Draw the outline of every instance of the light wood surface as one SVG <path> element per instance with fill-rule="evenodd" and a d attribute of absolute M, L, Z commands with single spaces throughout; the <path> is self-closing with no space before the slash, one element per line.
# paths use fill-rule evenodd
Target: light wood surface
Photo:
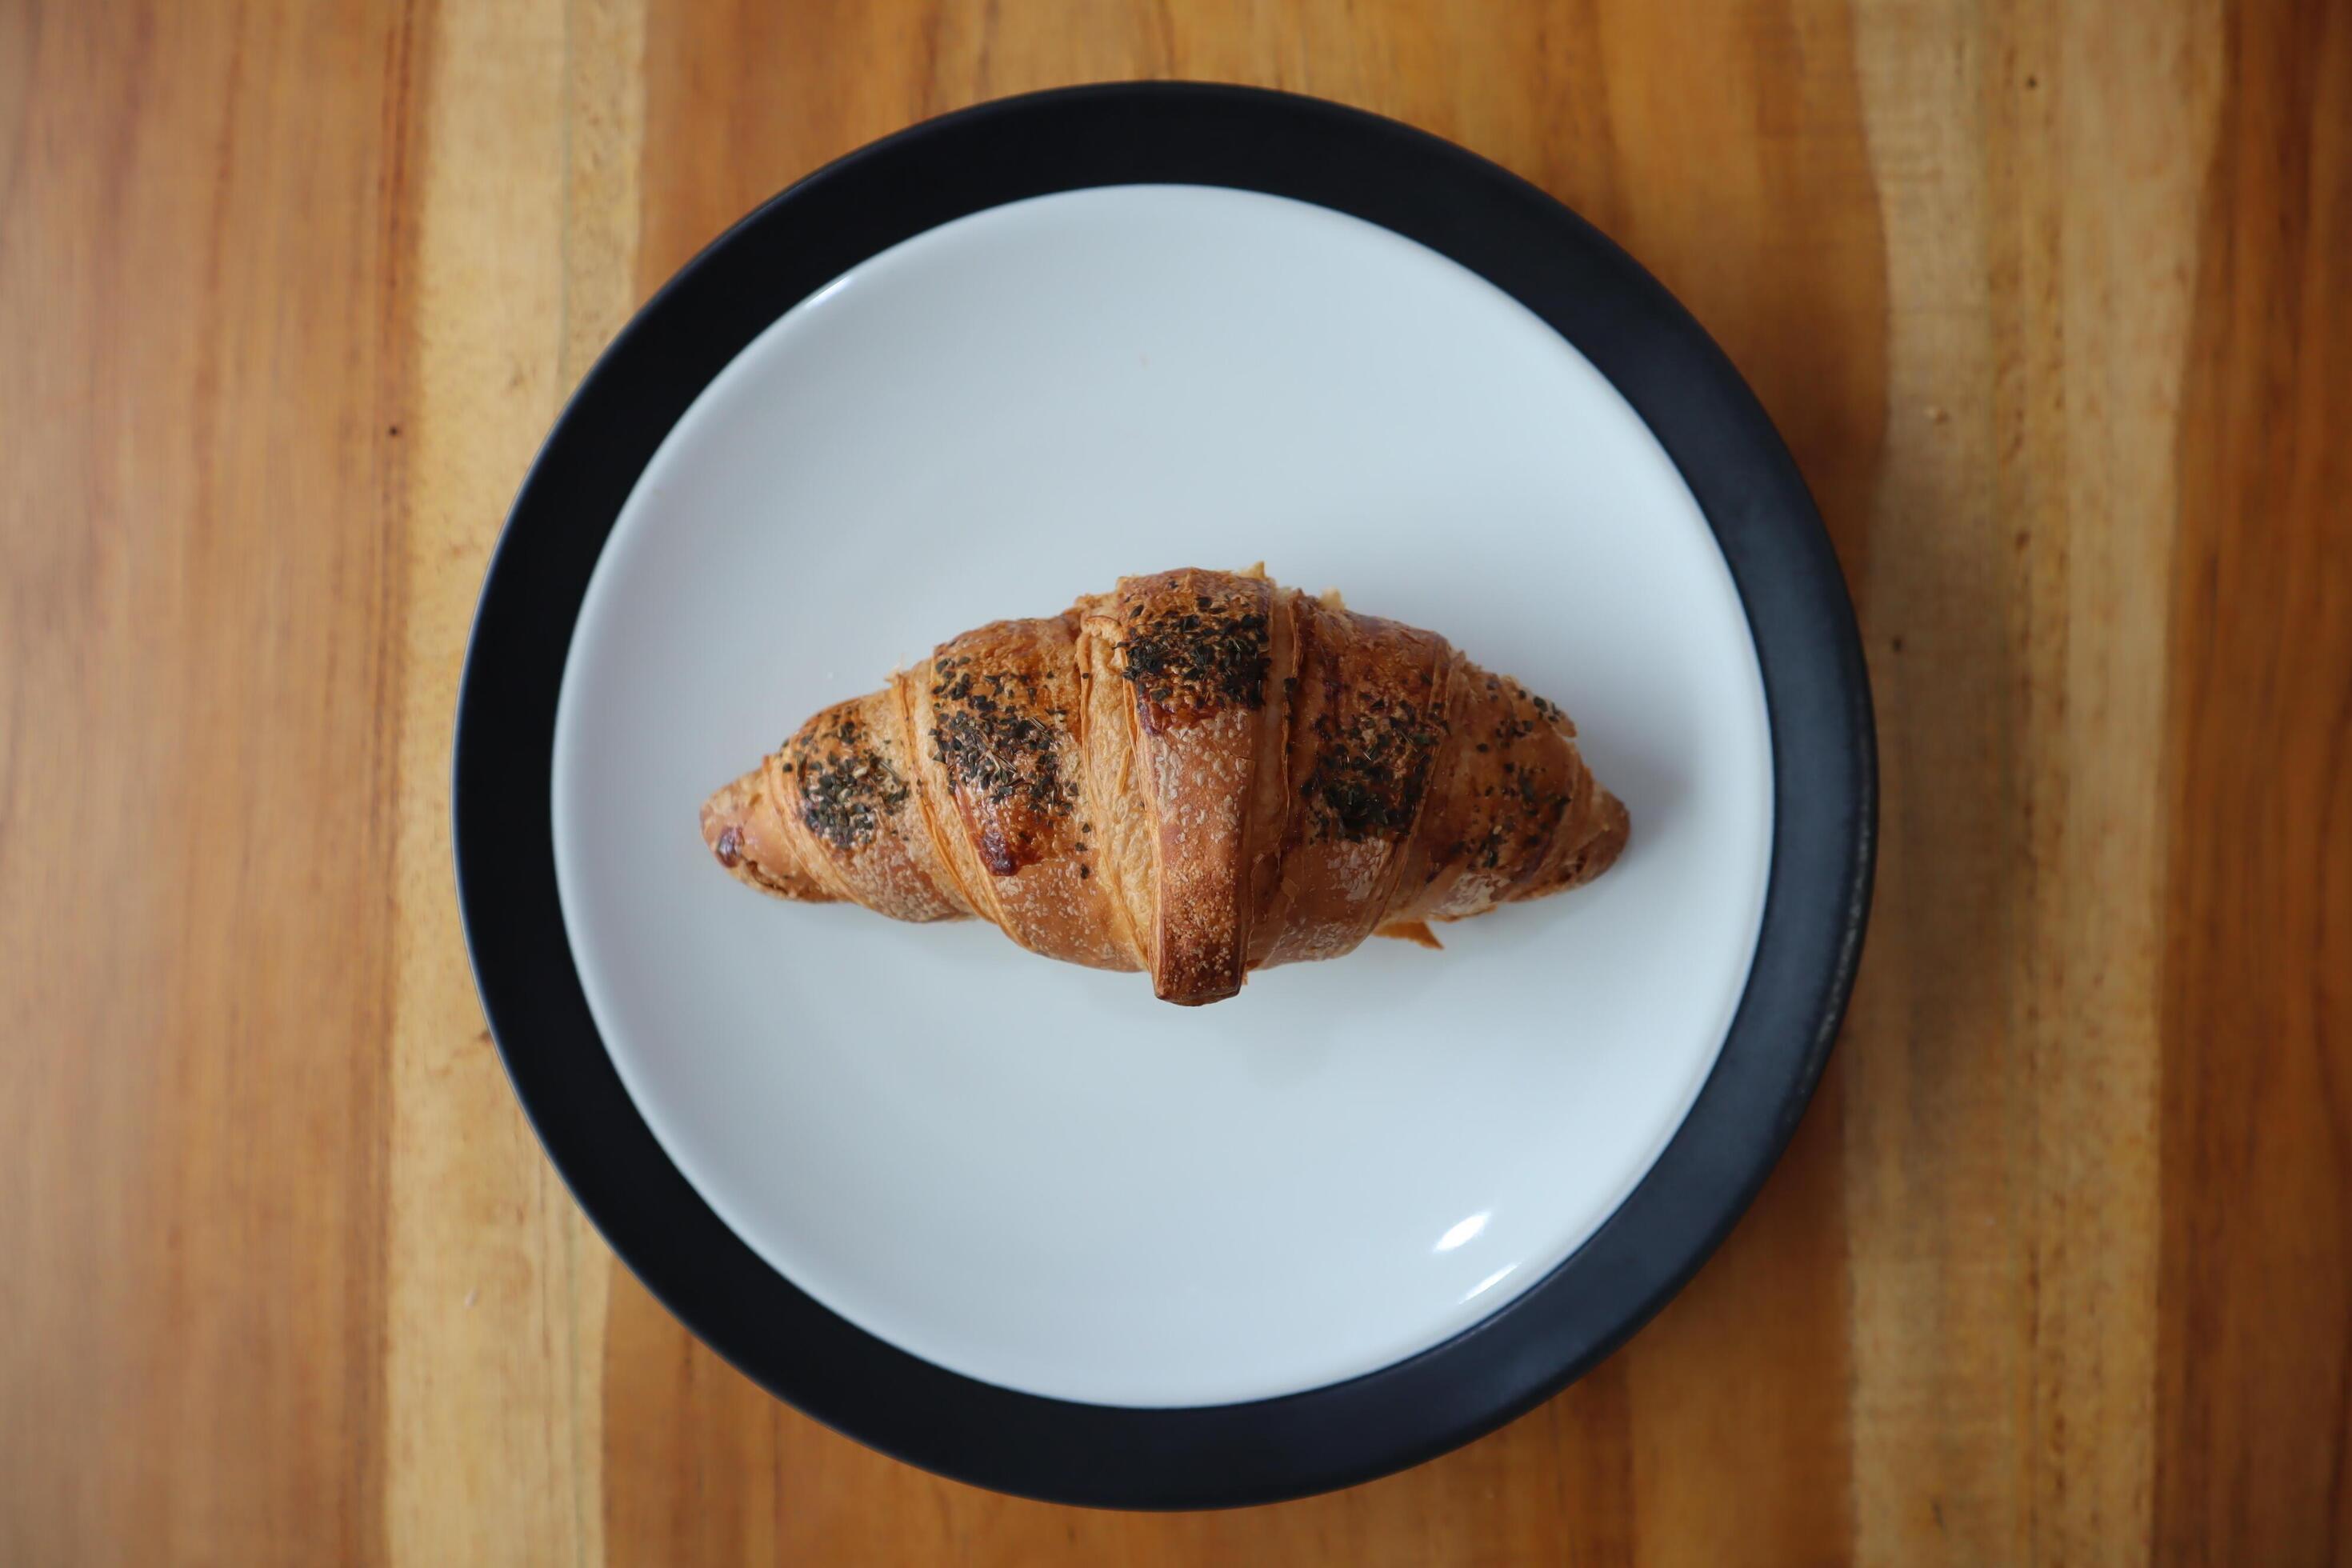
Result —
<path fill-rule="evenodd" d="M 771 0 L 0 0 L 0 1563 L 2352 1563 L 2352 5 L 1603 0 L 772 4 Z M 1682 296 L 1757 385 L 1819 495 L 1859 601 L 1877 693 L 1886 794 L 1875 921 L 1847 1035 L 1790 1156 L 1724 1251 L 1649 1330 L 1583 1383 L 1498 1435 L 1399 1478 L 1281 1508 L 1167 1518 L 1066 1510 L 990 1496 L 881 1459 L 774 1404 L 700 1350 L 616 1264 L 570 1204 L 514 1106 L 474 999 L 453 903 L 445 794 L 455 685 L 474 595 L 510 493 L 566 392 L 640 299 L 743 209 L 826 159 L 916 118 L 993 95 L 1082 79 L 1174 75 L 1287 86 L 1399 115 L 1505 163 L 1606 226 Z"/>

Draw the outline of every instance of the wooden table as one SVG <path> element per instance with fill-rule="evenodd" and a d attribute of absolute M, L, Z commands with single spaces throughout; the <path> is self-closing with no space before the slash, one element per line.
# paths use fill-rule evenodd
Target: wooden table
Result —
<path fill-rule="evenodd" d="M 770 4 L 576 0 L 0 0 L 0 1563 L 1170 1563 L 2352 1562 L 2352 7 L 2323 5 L 1664 4 L 1628 0 Z M 1013 1502 L 900 1468 L 779 1406 L 706 1353 L 619 1268 L 573 1208 L 523 1123 L 481 1023 L 456 921 L 445 806 L 454 689 L 474 595 L 511 491 L 566 392 L 640 299 L 744 208 L 823 161 L 917 117 L 1015 89 L 1163 74 L 1258 81 L 1362 103 L 1455 138 L 1544 184 L 1614 234 L 1682 296 L 1753 381 L 1815 487 L 1860 604 L 1878 699 L 1886 795 L 1876 914 L 1851 1026 L 1790 1155 L 1722 1254 L 1632 1346 L 1535 1415 L 1436 1464 L 1343 1494 L 1244 1513 L 1142 1518 Z"/>

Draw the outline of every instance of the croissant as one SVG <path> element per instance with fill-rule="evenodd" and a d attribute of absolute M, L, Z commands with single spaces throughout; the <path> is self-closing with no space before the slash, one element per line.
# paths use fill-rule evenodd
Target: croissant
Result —
<path fill-rule="evenodd" d="M 1559 708 L 1471 662 L 1440 637 L 1279 586 L 1255 569 L 1244 574 L 1186 569 L 1130 578 L 1052 618 L 1000 621 L 961 635 L 880 690 L 824 709 L 756 769 L 718 790 L 701 808 L 702 834 L 722 867 L 749 886 L 792 900 L 854 902 L 902 921 L 984 918 L 1030 951 L 1100 969 L 1150 971 L 1158 998 L 1194 1005 L 1235 995 L 1251 969 L 1345 955 L 1375 931 L 1436 944 L 1424 922 L 1460 919 L 1587 882 L 1612 865 L 1629 837 L 1626 809 L 1591 777 Z"/>

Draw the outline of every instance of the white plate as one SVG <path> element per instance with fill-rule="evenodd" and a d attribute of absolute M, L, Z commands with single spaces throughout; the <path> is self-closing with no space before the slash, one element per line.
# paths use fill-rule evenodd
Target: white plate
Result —
<path fill-rule="evenodd" d="M 1753 645 L 1724 562 L 1680 475 L 1618 393 L 1554 331 L 1470 271 L 1389 231 L 1320 207 L 1226 188 L 1128 186 L 1061 194 L 980 212 L 878 254 L 782 317 L 708 387 L 639 480 L 602 555 L 579 619 L 558 706 L 552 808 L 562 905 L 582 984 L 622 1080 L 670 1158 L 727 1224 L 787 1278 L 842 1316 L 937 1364 L 1011 1388 L 1087 1402 L 1160 1407 L 1246 1400 L 1336 1383 L 1442 1342 L 1530 1286 L 1591 1234 L 1652 1164 L 1710 1070 L 1745 981 L 1762 910 L 1772 817 L 1768 726 Z M 984 925 L 903 926 L 854 908 L 769 902 L 725 878 L 698 840 L 698 805 L 822 705 L 868 689 L 950 635 L 998 616 L 1048 614 L 1129 573 L 1263 561 L 1276 579 L 1436 631 L 1569 710 L 1597 775 L 1628 802 L 1635 828 L 1622 861 L 1589 889 L 1444 929 L 1444 954 L 1377 940 L 1344 960 L 1256 973 L 1239 998 L 1200 1010 L 1155 1003 L 1148 981 L 1039 960 Z"/>

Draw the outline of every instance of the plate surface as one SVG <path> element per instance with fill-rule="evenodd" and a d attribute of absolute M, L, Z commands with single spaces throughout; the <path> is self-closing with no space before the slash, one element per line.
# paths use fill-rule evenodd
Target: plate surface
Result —
<path fill-rule="evenodd" d="M 698 398 L 633 491 L 589 587 L 562 689 L 553 777 L 556 858 L 572 946 L 605 1047 L 667 1152 L 723 1218 L 785 1276 L 849 1320 L 940 1365 L 1029 1393 L 1109 1404 L 1181 1406 L 1271 1397 L 1370 1372 L 1448 1337 L 1517 1295 L 1587 1237 L 1651 1164 L 1711 1068 L 1748 969 L 1769 856 L 1770 761 L 1759 673 L 1730 574 L 1681 477 L 1621 396 L 1559 334 L 1481 278 L 1389 230 L 1305 203 L 1235 189 L 1128 185 L 1047 195 L 965 217 L 862 263 L 769 329 Z M 983 924 L 908 927 L 853 909 L 762 900 L 709 863 L 695 808 L 819 707 L 868 688 L 950 634 L 1007 615 L 1049 614 L 1125 573 L 1265 560 L 1276 578 L 1442 633 L 1568 708 L 1596 773 L 1627 801 L 1638 827 L 1629 854 L 1591 889 L 1444 928 L 1445 954 L 1378 940 L 1342 961 L 1265 971 L 1232 1001 L 1198 1010 L 1156 1003 L 1147 980 L 1035 960 Z"/>
<path fill-rule="evenodd" d="M 1098 1505 L 1192 1506 L 1265 1500 L 1365 1479 L 1462 1443 L 1544 1397 L 1634 1331 L 1706 1258 L 1751 1198 L 1805 1107 L 1843 1009 L 1866 912 L 1875 795 L 1868 692 L 1843 583 L 1803 487 L 1762 412 L 1705 332 L 1622 252 L 1545 195 L 1453 146 L 1376 118 L 1277 93 L 1162 83 L 1076 89 L 982 106 L 881 142 L 795 186 L 713 245 L 642 311 L 581 388 L 527 480 L 487 581 L 461 696 L 453 796 L 460 892 L 484 1005 L 521 1098 L 559 1169 L 624 1259 L 712 1346 L 782 1396 L 874 1446 L 985 1486 Z M 1261 973 L 1238 999 L 1192 1013 L 1152 1003 L 1145 982 L 1035 960 L 982 926 L 901 927 L 856 910 L 767 904 L 715 873 L 697 842 L 695 804 L 814 710 L 988 617 L 1051 612 L 1126 572 L 1265 559 L 1281 580 L 1433 628 L 1570 708 L 1597 772 L 1631 804 L 1634 847 L 1592 889 L 1451 928 L 1443 955 L 1379 942 L 1341 962 Z"/>

